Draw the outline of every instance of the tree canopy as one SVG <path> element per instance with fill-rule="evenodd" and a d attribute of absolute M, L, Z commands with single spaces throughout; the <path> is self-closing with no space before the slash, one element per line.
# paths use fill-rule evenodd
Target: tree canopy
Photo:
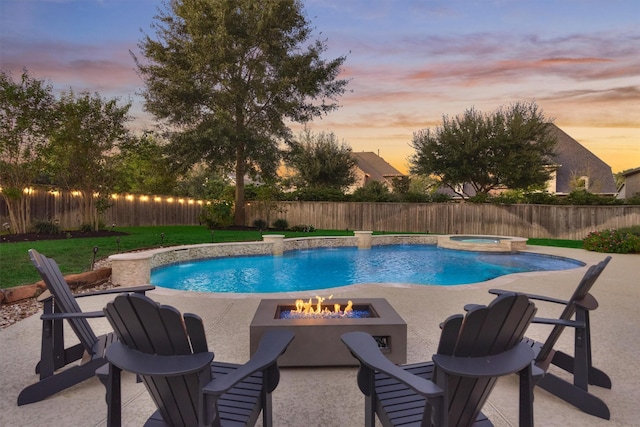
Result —
<path fill-rule="evenodd" d="M 529 103 L 516 103 L 508 107 L 503 107 L 489 114 L 484 114 L 474 109 L 466 110 L 464 114 L 453 119 L 443 115 L 443 124 L 433 129 L 426 129 L 414 133 L 412 143 L 415 153 L 410 159 L 412 173 L 436 176 L 441 182 L 463 197 L 469 197 L 462 188 L 466 184 L 470 184 L 477 194 L 487 194 L 490 190 L 501 187 L 521 189 L 544 185 L 550 176 L 549 167 L 556 141 L 548 132 L 547 125 L 549 121 L 533 101 Z"/>
<path fill-rule="evenodd" d="M 351 147 L 344 142 L 339 143 L 335 134 L 322 132 L 314 135 L 310 130 L 306 129 L 300 133 L 299 137 L 289 143 L 289 150 L 285 157 L 285 161 L 288 166 L 294 169 L 293 184 L 298 188 L 331 188 L 343 191 L 350 185 L 355 182 L 354 168 L 357 161 L 353 158 Z"/>
<path fill-rule="evenodd" d="M 300 0 L 170 0 L 154 19 L 155 39 L 147 34 L 138 45 L 145 60 L 134 55 L 139 72 L 145 83 L 144 95 L 146 108 L 156 116 L 167 121 L 174 131 L 171 150 L 176 161 L 186 166 L 203 161 L 218 165 L 234 164 L 236 177 L 235 224 L 244 224 L 244 175 L 257 170 L 263 176 L 274 175 L 279 161 L 278 143 L 291 137 L 286 121 L 305 122 L 335 109 L 337 97 L 344 92 L 347 81 L 338 79 L 345 56 L 328 61 L 322 58 L 327 46 L 321 40 L 311 41 L 312 29 L 304 15 Z"/>
<path fill-rule="evenodd" d="M 159 142 L 153 133 L 145 132 L 144 134 L 126 139 L 119 146 L 119 151 L 113 158 L 117 172 L 114 190 L 118 192 L 124 192 L 171 195 L 175 189 L 178 175 L 173 169 L 166 153 L 165 147 Z"/>

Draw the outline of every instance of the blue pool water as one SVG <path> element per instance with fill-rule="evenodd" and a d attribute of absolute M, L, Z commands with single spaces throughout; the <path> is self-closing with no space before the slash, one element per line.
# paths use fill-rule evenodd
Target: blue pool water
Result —
<path fill-rule="evenodd" d="M 151 271 L 151 283 L 157 286 L 174 289 L 207 292 L 253 293 L 288 292 L 318 290 L 361 283 L 393 283 L 435 285 L 456 285 L 480 282 L 508 274 L 523 272 L 562 270 L 580 267 L 585 264 L 575 260 L 528 253 L 506 254 L 461 251 L 438 248 L 434 245 L 380 245 L 368 250 L 359 250 L 355 248 L 323 248 L 307 250 L 286 251 L 283 256 L 252 256 L 219 258 L 174 264 L 157 268 Z"/>

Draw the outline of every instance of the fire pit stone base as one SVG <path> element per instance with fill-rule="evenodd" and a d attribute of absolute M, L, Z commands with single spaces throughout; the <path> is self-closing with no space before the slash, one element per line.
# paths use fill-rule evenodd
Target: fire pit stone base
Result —
<path fill-rule="evenodd" d="M 381 298 L 371 298 L 369 299 L 351 299 L 354 310 L 369 310 L 370 316 L 366 318 L 326 318 L 280 319 L 280 311 L 296 309 L 291 300 L 275 299 L 262 299 L 250 325 L 250 351 L 252 356 L 256 350 L 260 339 L 267 330 L 281 328 L 295 332 L 295 337 L 285 354 L 278 359 L 279 366 L 354 366 L 358 363 L 341 341 L 340 336 L 346 332 L 357 331 L 364 331 L 372 335 L 377 341 L 383 352 L 394 363 L 399 364 L 406 363 L 407 351 L 407 324 L 386 300 Z M 326 306 L 332 308 L 335 303 L 344 307 L 349 301 L 345 299 L 332 299 L 326 301 Z"/>

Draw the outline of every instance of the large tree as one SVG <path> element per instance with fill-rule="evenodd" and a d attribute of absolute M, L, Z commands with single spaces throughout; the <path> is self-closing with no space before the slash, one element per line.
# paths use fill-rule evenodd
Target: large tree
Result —
<path fill-rule="evenodd" d="M 57 105 L 57 126 L 52 134 L 47 156 L 48 166 L 55 182 L 71 190 L 78 191 L 81 198 L 83 224 L 98 228 L 100 210 L 106 207 L 105 203 L 115 181 L 114 176 L 113 154 L 120 143 L 130 136 L 125 125 L 130 119 L 128 114 L 131 104 L 118 105 L 118 99 L 104 99 L 97 94 L 83 93 L 76 96 L 72 90 L 62 94 Z"/>
<path fill-rule="evenodd" d="M 466 110 L 464 114 L 452 119 L 444 115 L 442 124 L 434 129 L 426 129 L 414 133 L 412 143 L 415 153 L 410 159 L 412 173 L 438 177 L 441 182 L 463 197 L 470 196 L 463 191 L 464 184 L 470 184 L 477 194 L 487 194 L 490 190 L 500 187 L 523 189 L 544 185 L 550 176 L 549 165 L 556 142 L 555 138 L 549 134 L 547 125 L 549 121 L 534 102 L 528 103 L 516 103 L 508 107 L 503 107 L 491 113 L 484 114 L 474 109 Z"/>
<path fill-rule="evenodd" d="M 327 47 L 322 40 L 311 41 L 312 29 L 303 14 L 301 0 L 170 0 L 154 19 L 155 39 L 147 34 L 138 45 L 144 59 L 133 56 L 146 86 L 144 92 L 146 108 L 159 118 L 166 119 L 176 132 L 172 141 L 174 157 L 185 165 L 206 161 L 216 165 L 233 164 L 236 170 L 235 224 L 244 225 L 244 175 L 257 170 L 264 177 L 275 174 L 279 159 L 278 143 L 291 137 L 286 121 L 305 122 L 337 108 L 336 99 L 344 92 L 347 81 L 336 79 L 346 57 L 326 61 L 321 57 Z"/>
<path fill-rule="evenodd" d="M 331 188 L 343 191 L 350 185 L 355 182 L 354 168 L 357 162 L 352 155 L 352 149 L 344 142 L 338 142 L 336 134 L 323 132 L 316 134 L 307 129 L 299 133 L 298 138 L 289 142 L 289 150 L 285 157 L 286 164 L 294 169 L 293 184 L 299 188 Z"/>
<path fill-rule="evenodd" d="M 30 224 L 30 208 L 29 193 L 24 190 L 35 181 L 41 169 L 40 163 L 44 149 L 48 143 L 47 137 L 50 129 L 53 104 L 55 100 L 52 94 L 52 86 L 29 76 L 28 71 L 24 70 L 19 80 L 15 82 L 7 72 L 0 70 L 0 191 L 8 208 L 11 230 L 16 233 L 26 233 Z"/>

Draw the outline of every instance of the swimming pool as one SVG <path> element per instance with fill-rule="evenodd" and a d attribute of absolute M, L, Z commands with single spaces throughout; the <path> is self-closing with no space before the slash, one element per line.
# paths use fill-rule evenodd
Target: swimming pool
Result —
<path fill-rule="evenodd" d="M 151 283 L 157 286 L 174 289 L 204 292 L 239 293 L 264 293 L 318 290 L 363 283 L 392 283 L 447 286 L 482 282 L 508 274 L 537 271 L 552 271 L 582 267 L 583 263 L 575 260 L 530 253 L 507 254 L 461 251 L 439 248 L 435 245 L 402 245 L 376 245 L 369 250 L 359 250 L 353 247 L 323 248 L 287 251 L 281 256 L 267 255 L 228 257 L 177 263 L 156 268 L 151 271 Z"/>

